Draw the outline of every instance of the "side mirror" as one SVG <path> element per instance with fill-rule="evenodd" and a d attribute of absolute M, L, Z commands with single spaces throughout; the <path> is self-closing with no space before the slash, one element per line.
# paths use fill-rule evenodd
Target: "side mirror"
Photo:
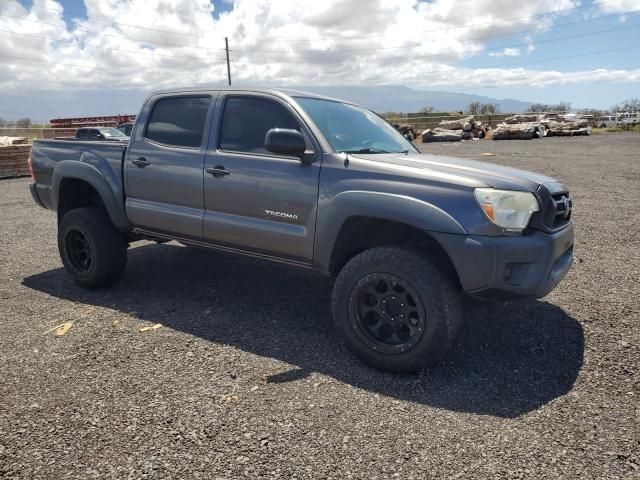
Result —
<path fill-rule="evenodd" d="M 268 151 L 273 153 L 291 156 L 301 157 L 304 155 L 306 148 L 306 143 L 303 134 L 296 130 L 290 129 L 273 128 L 273 129 L 268 130 L 265 136 L 265 147 Z"/>

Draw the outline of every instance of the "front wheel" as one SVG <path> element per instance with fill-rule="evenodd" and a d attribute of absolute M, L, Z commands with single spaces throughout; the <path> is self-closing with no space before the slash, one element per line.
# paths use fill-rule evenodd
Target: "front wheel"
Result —
<path fill-rule="evenodd" d="M 61 259 L 68 274 L 77 284 L 89 288 L 96 288 L 108 285 L 116 281 L 121 275 L 126 265 L 127 253 L 127 243 L 125 238 L 113 225 L 108 215 L 103 209 L 96 207 L 84 207 L 71 210 L 62 217 L 58 230 L 58 246 Z"/>
<path fill-rule="evenodd" d="M 416 372 L 440 359 L 451 345 L 461 322 L 461 300 L 452 280 L 421 251 L 403 247 L 376 247 L 359 254 L 347 263 L 336 279 L 332 299 L 333 316 L 337 327 L 352 352 L 366 363 L 381 370 L 395 372 Z"/>

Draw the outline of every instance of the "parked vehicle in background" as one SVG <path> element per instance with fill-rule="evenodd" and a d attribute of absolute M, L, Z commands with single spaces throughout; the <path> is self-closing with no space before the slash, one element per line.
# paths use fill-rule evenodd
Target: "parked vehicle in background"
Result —
<path fill-rule="evenodd" d="M 587 121 L 589 126 L 593 128 L 597 128 L 598 124 L 595 116 L 591 114 L 585 114 L 580 116 L 580 119 L 585 120 Z"/>
<path fill-rule="evenodd" d="M 35 140 L 29 162 L 34 180 L 30 190 L 37 203 L 58 213 L 58 249 L 67 273 L 79 285 L 95 289 L 117 281 L 125 269 L 128 245 L 136 240 L 175 241 L 180 243 L 281 262 L 336 277 L 331 304 L 336 327 L 353 353 L 374 367 L 397 372 L 415 371 L 441 358 L 452 343 L 462 319 L 462 294 L 488 299 L 540 298 L 554 289 L 572 266 L 574 240 L 571 199 L 567 188 L 557 180 L 539 174 L 478 161 L 422 154 L 383 118 L 355 104 L 312 94 L 271 90 L 230 88 L 182 90 L 152 94 L 144 103 L 128 146 L 111 142 Z M 284 301 L 297 302 L 295 291 Z"/>
<path fill-rule="evenodd" d="M 639 115 L 638 112 L 622 112 L 617 115 L 621 124 L 628 125 L 634 125 L 640 123 Z"/>
<path fill-rule="evenodd" d="M 130 123 L 125 123 L 119 124 L 116 128 L 126 135 L 126 136 L 130 136 L 134 125 L 134 123 L 128 122 Z"/>
<path fill-rule="evenodd" d="M 620 122 L 617 117 L 616 115 L 608 115 L 600 117 L 599 123 L 599 127 L 602 128 L 610 128 L 618 126 Z"/>
<path fill-rule="evenodd" d="M 125 135 L 121 130 L 111 127 L 96 127 L 94 128 L 80 128 L 75 131 L 75 139 L 79 140 L 102 141 L 129 142 L 129 136 Z"/>
<path fill-rule="evenodd" d="M 614 114 L 601 117 L 598 123 L 601 128 L 609 127 L 624 126 L 628 125 L 629 126 L 640 124 L 640 112 L 618 112 Z"/>

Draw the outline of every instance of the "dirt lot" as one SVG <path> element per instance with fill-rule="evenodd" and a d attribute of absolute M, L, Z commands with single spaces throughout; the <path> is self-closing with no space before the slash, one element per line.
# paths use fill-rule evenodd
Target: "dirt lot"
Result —
<path fill-rule="evenodd" d="M 558 177 L 571 186 L 575 207 L 577 261 L 565 281 L 543 301 L 472 307 L 467 315 L 465 330 L 445 362 L 417 377 L 382 374 L 364 366 L 346 351 L 333 329 L 328 309 L 331 281 L 307 272 L 248 259 L 199 252 L 175 245 L 135 244 L 130 251 L 128 270 L 119 285 L 103 291 L 85 291 L 70 283 L 62 270 L 55 242 L 55 216 L 33 204 L 25 180 L 0 181 L 0 275 L 0 478 L 104 478 L 416 478 L 572 478 L 591 479 L 640 478 L 640 237 L 640 134 L 614 134 L 580 138 L 425 145 L 425 151 L 475 158 L 530 169 Z M 47 330 L 66 321 L 74 324 L 61 338 Z M 163 327 L 140 333 L 139 328 L 157 323 Z"/>

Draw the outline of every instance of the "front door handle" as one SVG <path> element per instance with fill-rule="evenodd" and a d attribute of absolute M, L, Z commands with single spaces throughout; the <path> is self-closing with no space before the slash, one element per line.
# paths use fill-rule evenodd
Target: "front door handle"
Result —
<path fill-rule="evenodd" d="M 226 176 L 230 174 L 229 170 L 225 169 L 225 167 L 221 165 L 218 165 L 214 167 L 209 167 L 205 170 L 209 173 L 213 175 L 214 177 L 219 178 Z"/>
<path fill-rule="evenodd" d="M 143 168 L 150 165 L 150 162 L 143 157 L 139 157 L 139 158 L 130 161 L 132 162 L 132 163 L 140 168 Z"/>

